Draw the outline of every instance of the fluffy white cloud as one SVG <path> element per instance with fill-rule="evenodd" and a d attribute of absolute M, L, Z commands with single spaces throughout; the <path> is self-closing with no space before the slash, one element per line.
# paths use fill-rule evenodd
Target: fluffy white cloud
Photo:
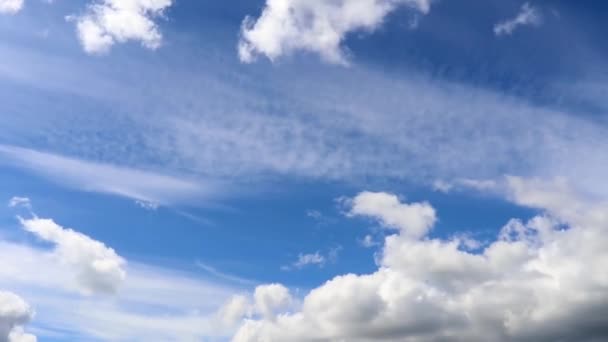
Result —
<path fill-rule="evenodd" d="M 269 319 L 261 318 L 245 320 L 234 337 L 234 341 L 308 341 L 312 340 L 335 341 L 367 341 L 380 340 L 403 341 L 600 341 L 608 337 L 608 242 L 608 203 L 589 200 L 573 192 L 561 180 L 551 182 L 508 177 L 504 183 L 504 191 L 515 203 L 540 209 L 542 213 L 528 221 L 512 220 L 501 229 L 496 240 L 477 253 L 467 252 L 458 239 L 448 240 L 432 239 L 423 235 L 413 238 L 406 229 L 400 229 L 396 235 L 386 236 L 378 270 L 371 274 L 338 276 L 308 293 L 297 310 L 280 314 Z M 357 201 L 352 201 L 352 211 L 375 217 L 393 227 L 402 227 L 399 210 L 407 212 L 408 221 L 429 222 L 429 210 L 410 210 L 415 204 L 400 203 L 392 194 L 375 194 L 379 207 L 365 206 L 366 210 L 356 209 Z M 429 204 L 417 204 L 425 208 Z"/>
<path fill-rule="evenodd" d="M 364 216 L 373 218 L 378 220 L 382 226 L 391 229 L 396 229 L 401 231 L 401 235 L 416 238 L 426 235 L 436 221 L 436 217 L 435 210 L 427 203 L 415 203 L 409 204 L 400 202 L 399 198 L 393 194 L 378 192 L 362 192 L 354 198 L 347 202 L 351 207 L 347 214 L 349 216 Z"/>
<path fill-rule="evenodd" d="M 24 1 L 22 0 L 0 0 L 0 13 L 2 13 L 13 14 L 18 12 L 22 9 Z"/>
<path fill-rule="evenodd" d="M 22 298 L 10 292 L 0 291 L 0 342 L 36 342 L 36 337 L 23 331 L 22 326 L 28 323 L 32 318 L 34 314 L 33 310 L 30 307 Z"/>
<path fill-rule="evenodd" d="M 494 27 L 494 33 L 498 36 L 505 35 L 509 35 L 513 33 L 516 29 L 522 26 L 536 26 L 541 25 L 542 17 L 538 9 L 532 6 L 528 3 L 524 3 L 521 8 L 521 10 L 515 17 L 496 24 Z"/>
<path fill-rule="evenodd" d="M 156 49 L 161 45 L 162 36 L 154 19 L 162 15 L 164 10 L 172 5 L 172 0 L 96 0 L 88 8 L 86 14 L 71 19 L 75 19 L 80 40 L 86 52 L 94 54 L 106 53 L 116 43 L 122 43 L 128 41 L 140 41 L 142 45 L 150 49 Z"/>
<path fill-rule="evenodd" d="M 414 9 L 420 13 L 429 13 L 431 0 L 274 0 L 267 0 L 266 5 L 260 17 L 256 20 L 248 17 L 243 21 L 240 41 L 237 49 L 242 62 L 252 62 L 257 55 L 263 55 L 272 60 L 299 50 L 309 51 L 318 54 L 325 60 L 332 63 L 346 63 L 346 59 L 341 45 L 347 34 L 356 31 L 372 31 L 381 25 L 386 15 L 400 6 L 406 6 Z"/>
<path fill-rule="evenodd" d="M 63 228 L 50 219 L 42 219 L 35 217 L 31 219 L 19 219 L 24 229 L 34 234 L 41 239 L 55 244 L 54 255 L 58 261 L 73 268 L 76 275 L 76 283 L 79 289 L 85 294 L 102 293 L 114 293 L 126 278 L 126 272 L 124 268 L 126 262 L 113 249 L 109 248 L 102 243 L 71 229 Z"/>

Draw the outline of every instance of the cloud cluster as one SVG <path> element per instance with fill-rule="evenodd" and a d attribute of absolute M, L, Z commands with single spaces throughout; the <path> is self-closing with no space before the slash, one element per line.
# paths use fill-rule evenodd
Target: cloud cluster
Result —
<path fill-rule="evenodd" d="M 172 5 L 173 0 L 95 0 L 95 2 L 89 5 L 85 14 L 77 17 L 68 17 L 76 21 L 78 34 L 85 51 L 92 54 L 102 54 L 108 52 L 114 44 L 129 41 L 139 41 L 145 48 L 156 49 L 161 45 L 162 36 L 154 19 L 162 15 L 164 10 Z"/>
<path fill-rule="evenodd" d="M 307 294 L 297 309 L 288 310 L 270 318 L 260 317 L 246 319 L 234 337 L 234 341 L 338 341 L 342 340 L 355 341 L 389 340 L 395 341 L 599 341 L 608 337 L 608 237 L 608 203 L 598 203 L 577 194 L 562 181 L 543 181 L 508 177 L 502 183 L 506 196 L 517 204 L 540 209 L 540 213 L 527 221 L 512 219 L 500 231 L 495 241 L 476 253 L 469 252 L 459 239 L 443 240 L 409 232 L 429 232 L 435 222 L 430 213 L 432 208 L 426 203 L 400 203 L 395 195 L 363 193 L 353 199 L 350 215 L 372 216 L 385 226 L 397 229 L 398 234 L 386 236 L 377 272 L 365 275 L 348 274 L 336 277 Z"/>
<path fill-rule="evenodd" d="M 55 244 L 54 255 L 60 263 L 68 265 L 76 272 L 76 282 L 78 289 L 85 294 L 106 293 L 115 293 L 126 277 L 125 262 L 115 251 L 102 243 L 74 230 L 61 227 L 52 220 L 35 217 L 31 219 L 19 218 L 24 229 L 34 234 L 42 240 Z"/>
<path fill-rule="evenodd" d="M 30 307 L 22 298 L 10 292 L 0 291 L 0 342 L 34 342 L 37 340 L 35 336 L 24 332 L 22 326 L 28 323 L 32 318 L 34 314 L 33 310 Z"/>
<path fill-rule="evenodd" d="M 349 33 L 356 31 L 373 31 L 381 25 L 385 17 L 399 6 L 406 6 L 424 14 L 430 10 L 430 0 L 277 0 L 267 0 L 264 10 L 257 20 L 247 17 L 242 24 L 241 39 L 238 46 L 238 50 L 241 61 L 246 62 L 251 62 L 259 55 L 267 56 L 271 61 L 299 50 L 315 53 L 321 56 L 325 61 L 343 64 L 347 63 L 342 46 L 343 41 Z"/>
<path fill-rule="evenodd" d="M 18 12 L 22 9 L 24 1 L 25 0 L 0 0 L 0 13 L 13 14 Z"/>
<path fill-rule="evenodd" d="M 494 27 L 494 31 L 495 35 L 499 36 L 504 35 L 510 35 L 518 28 L 522 26 L 536 26 L 541 25 L 542 17 L 538 9 L 532 6 L 527 2 L 522 5 L 521 10 L 515 17 L 496 24 Z"/>

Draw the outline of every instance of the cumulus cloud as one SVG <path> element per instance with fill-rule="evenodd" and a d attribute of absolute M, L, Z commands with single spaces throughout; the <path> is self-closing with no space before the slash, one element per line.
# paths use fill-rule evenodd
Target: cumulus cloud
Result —
<path fill-rule="evenodd" d="M 338 276 L 308 293 L 295 310 L 286 311 L 269 319 L 261 317 L 245 320 L 234 337 L 234 341 L 337 341 L 341 340 L 356 341 L 390 340 L 395 341 L 598 341 L 608 338 L 608 273 L 604 272 L 608 264 L 608 203 L 591 200 L 573 191 L 562 181 L 531 180 L 508 176 L 503 183 L 506 196 L 518 205 L 529 206 L 540 210 L 538 215 L 528 220 L 512 219 L 500 230 L 495 240 L 475 253 L 466 250 L 459 239 L 446 240 L 431 238 L 424 234 L 412 235 L 407 231 L 412 222 L 426 222 L 419 231 L 427 233 L 434 220 L 429 220 L 430 205 L 425 203 L 403 203 L 393 194 L 363 194 L 366 205 L 357 210 L 358 201 L 353 198 L 351 211 L 374 217 L 384 224 L 398 229 L 396 234 L 386 237 L 376 273 L 362 275 L 349 274 Z"/>
<path fill-rule="evenodd" d="M 253 62 L 258 55 L 262 55 L 272 60 L 299 50 L 315 53 L 328 62 L 345 64 L 346 60 L 342 46 L 343 41 L 349 33 L 356 31 L 373 31 L 378 28 L 389 13 L 401 6 L 406 6 L 415 10 L 419 13 L 426 14 L 430 9 L 431 0 L 340 0 L 336 1 L 326 0 L 267 0 L 264 10 L 257 20 L 248 17 L 243 21 L 238 51 L 241 62 Z"/>
<path fill-rule="evenodd" d="M 79 37 L 85 51 L 92 54 L 100 54 L 107 53 L 114 44 L 130 41 L 139 41 L 145 48 L 155 49 L 161 46 L 162 36 L 154 19 L 162 15 L 165 10 L 172 5 L 172 0 L 95 0 L 88 8 L 85 14 L 75 17 L 67 17 L 71 20 L 75 20 Z"/>
<path fill-rule="evenodd" d="M 34 342 L 37 340 L 35 336 L 24 332 L 22 327 L 30 321 L 33 317 L 34 313 L 28 304 L 20 297 L 10 292 L 0 291 L 0 342 Z"/>
<path fill-rule="evenodd" d="M 387 228 L 400 230 L 402 235 L 417 238 L 426 235 L 435 222 L 436 218 L 435 210 L 427 203 L 411 203 L 413 204 L 402 203 L 396 195 L 380 192 L 363 192 L 347 202 L 351 207 L 346 216 L 360 216 L 369 217 L 377 220 L 383 226 Z"/>
<path fill-rule="evenodd" d="M 68 265 L 76 272 L 76 284 L 79 290 L 86 294 L 105 293 L 115 293 L 126 277 L 125 260 L 112 249 L 102 243 L 74 230 L 62 227 L 57 224 L 51 219 L 43 219 L 35 217 L 30 219 L 20 218 L 20 222 L 25 230 L 34 234 L 40 239 L 55 244 L 54 255 L 60 263 Z"/>
<path fill-rule="evenodd" d="M 10 14 L 14 14 L 18 12 L 22 9 L 24 2 L 23 0 L 0 0 L 0 13 Z"/>
<path fill-rule="evenodd" d="M 537 26 L 541 24 L 542 20 L 542 16 L 538 9 L 526 2 L 522 6 L 520 11 L 515 17 L 496 24 L 494 27 L 494 31 L 495 35 L 499 36 L 504 35 L 510 35 L 518 28 L 524 26 Z"/>

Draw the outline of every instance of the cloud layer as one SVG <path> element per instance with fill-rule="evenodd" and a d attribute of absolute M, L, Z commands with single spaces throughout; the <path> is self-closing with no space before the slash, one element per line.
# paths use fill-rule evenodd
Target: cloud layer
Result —
<path fill-rule="evenodd" d="M 409 234 L 410 227 L 422 226 L 414 231 L 429 231 L 435 222 L 428 219 L 428 210 L 410 212 L 412 207 L 429 207 L 423 203 L 395 203 L 395 195 L 363 193 L 353 199 L 353 213 L 376 217 L 382 224 L 398 229 L 398 234 L 386 236 L 377 272 L 371 274 L 338 276 L 308 293 L 301 304 L 269 318 L 263 315 L 246 320 L 235 335 L 234 341 L 288 340 L 293 341 L 331 340 L 367 341 L 380 340 L 403 341 L 598 341 L 608 336 L 608 276 L 605 270 L 608 265 L 608 228 L 607 203 L 594 202 L 571 191 L 565 182 L 557 180 L 552 182 L 508 177 L 501 184 L 506 196 L 518 204 L 541 209 L 542 213 L 528 221 L 512 220 L 501 229 L 497 239 L 478 253 L 467 252 L 460 239 L 444 240 Z M 360 211 L 355 207 L 362 199 L 373 209 Z"/>
<path fill-rule="evenodd" d="M 130 41 L 139 41 L 145 48 L 156 49 L 161 45 L 162 36 L 154 19 L 162 15 L 165 10 L 172 5 L 172 0 L 95 0 L 88 8 L 85 14 L 73 18 L 76 22 L 79 37 L 85 51 L 94 54 L 107 53 L 114 44 Z"/>
<path fill-rule="evenodd" d="M 24 2 L 24 0 L 0 0 L 0 13 L 13 14 L 18 12 L 22 9 Z"/>
<path fill-rule="evenodd" d="M 267 56 L 271 61 L 299 50 L 311 52 L 319 55 L 327 62 L 345 64 L 347 60 L 344 54 L 342 43 L 348 34 L 357 31 L 373 31 L 381 25 L 385 17 L 399 6 L 406 6 L 424 14 L 430 10 L 430 0 L 340 0 L 336 1 L 324 0 L 267 0 L 264 10 L 258 19 L 246 18 L 242 24 L 241 39 L 239 43 L 238 50 L 241 61 L 246 62 L 251 62 L 259 55 Z"/>

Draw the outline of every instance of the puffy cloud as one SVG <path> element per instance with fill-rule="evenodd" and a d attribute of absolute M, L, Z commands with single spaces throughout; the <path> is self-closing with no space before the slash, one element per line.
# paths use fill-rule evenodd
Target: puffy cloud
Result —
<path fill-rule="evenodd" d="M 122 43 L 128 41 L 140 41 L 142 45 L 150 49 L 156 49 L 161 45 L 162 35 L 153 19 L 162 15 L 164 10 L 172 5 L 172 0 L 96 0 L 88 8 L 84 15 L 76 17 L 67 17 L 76 21 L 79 37 L 86 53 L 99 54 L 108 52 L 115 43 Z"/>
<path fill-rule="evenodd" d="M 436 221 L 435 210 L 427 203 L 415 203 L 411 204 L 401 203 L 399 199 L 396 195 L 379 192 L 362 192 L 353 199 L 348 202 L 351 206 L 348 216 L 364 216 L 377 219 L 381 225 L 387 228 L 400 230 L 402 235 L 417 238 L 426 234 Z"/>
<path fill-rule="evenodd" d="M 18 12 L 22 9 L 24 1 L 22 0 L 0 0 L 0 13 L 2 13 L 13 14 Z"/>
<path fill-rule="evenodd" d="M 542 17 L 538 9 L 532 6 L 527 2 L 522 5 L 521 10 L 515 17 L 496 24 L 494 27 L 494 31 L 495 35 L 499 36 L 504 35 L 510 35 L 518 28 L 522 26 L 536 26 L 541 25 Z"/>
<path fill-rule="evenodd" d="M 280 284 L 271 284 L 267 285 L 258 286 L 255 290 L 254 295 L 255 311 L 260 314 L 263 318 L 271 320 L 275 318 L 277 313 L 289 308 L 293 300 L 289 291 L 287 288 Z"/>
<path fill-rule="evenodd" d="M 407 228 L 386 237 L 377 271 L 371 274 L 338 276 L 308 293 L 296 310 L 268 318 L 247 319 L 234 336 L 234 341 L 273 341 L 278 340 L 301 341 L 367 341 L 380 340 L 403 341 L 598 341 L 608 338 L 608 253 L 608 203 L 589 199 L 574 192 L 562 181 L 528 180 L 509 176 L 502 184 L 507 196 L 517 204 L 537 208 L 543 212 L 527 221 L 512 219 L 500 231 L 496 240 L 474 253 L 462 248 L 462 241 L 434 239 L 424 235 L 410 236 Z M 424 203 L 405 204 L 392 194 L 375 194 L 373 203 L 385 203 L 379 206 L 362 206 L 353 199 L 351 211 L 375 217 L 385 225 L 402 228 L 399 212 L 431 206 Z M 403 222 L 432 222 L 429 209 L 411 211 Z"/>
<path fill-rule="evenodd" d="M 34 234 L 41 239 L 55 244 L 54 255 L 62 264 L 66 264 L 72 267 L 76 274 L 76 283 L 79 290 L 86 294 L 103 293 L 114 293 L 124 280 L 126 276 L 126 272 L 124 268 L 126 262 L 112 249 L 102 243 L 74 230 L 61 227 L 51 219 L 43 219 L 35 217 L 31 219 L 19 218 L 24 229 Z"/>
<path fill-rule="evenodd" d="M 242 23 L 241 39 L 238 46 L 238 50 L 241 61 L 246 62 L 252 62 L 257 55 L 263 55 L 272 60 L 299 50 L 308 51 L 318 54 L 325 60 L 332 63 L 346 63 L 346 59 L 341 45 L 347 34 L 356 31 L 373 31 L 381 25 L 386 15 L 400 6 L 406 6 L 414 9 L 423 14 L 430 10 L 430 0 L 278 0 L 267 0 L 266 5 L 261 15 L 257 20 L 247 17 Z"/>
<path fill-rule="evenodd" d="M 34 312 L 24 300 L 18 296 L 10 292 L 0 291 L 0 342 L 36 342 L 36 337 L 23 331 L 22 326 L 28 323 L 33 318 Z"/>

